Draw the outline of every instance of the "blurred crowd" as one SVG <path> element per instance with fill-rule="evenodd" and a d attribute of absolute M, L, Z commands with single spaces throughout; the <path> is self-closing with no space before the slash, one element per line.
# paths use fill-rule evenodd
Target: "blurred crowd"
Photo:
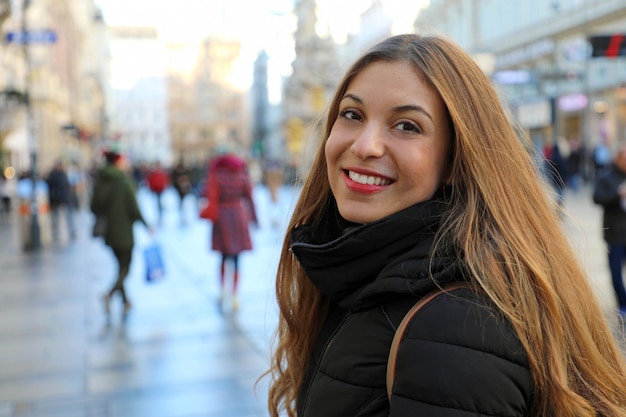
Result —
<path fill-rule="evenodd" d="M 33 174 L 29 169 L 7 177 L 4 172 L 0 172 L 0 219 L 11 221 L 13 213 L 26 222 L 35 200 L 39 212 L 43 214 L 42 235 L 44 239 L 58 240 L 60 235 L 66 235 L 73 239 L 76 235 L 73 217 L 76 212 L 88 206 L 95 179 L 102 165 L 98 163 L 83 169 L 73 161 L 58 160 L 50 170 L 37 173 L 36 191 L 33 195 Z M 205 198 L 206 184 L 210 162 L 187 165 L 182 159 L 167 167 L 158 161 L 150 163 L 143 162 L 131 163 L 124 170 L 136 190 L 145 187 L 153 193 L 159 211 L 162 215 L 161 194 L 169 187 L 173 188 L 179 197 L 181 214 L 183 202 L 187 198 L 196 200 L 199 205 Z M 294 184 L 296 180 L 295 169 L 288 167 L 280 161 L 268 161 L 264 163 L 247 163 L 252 184 L 262 183 L 267 186 L 271 193 L 273 202 L 277 200 L 277 188 L 284 183 Z M 60 224 L 66 225 L 68 231 L 59 230 Z"/>
<path fill-rule="evenodd" d="M 544 174 L 556 191 L 559 204 L 563 205 L 564 192 L 567 187 L 576 193 L 583 185 L 592 183 L 598 174 L 610 166 L 614 157 L 613 152 L 605 140 L 601 140 L 593 147 L 586 146 L 579 136 L 573 136 L 568 138 L 560 137 L 554 142 L 543 147 L 540 162 Z"/>

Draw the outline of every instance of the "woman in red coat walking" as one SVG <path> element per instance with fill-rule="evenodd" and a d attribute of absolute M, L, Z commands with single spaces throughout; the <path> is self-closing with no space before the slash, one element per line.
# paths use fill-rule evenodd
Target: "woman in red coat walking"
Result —
<path fill-rule="evenodd" d="M 219 300 L 221 305 L 226 295 L 226 281 L 227 265 L 230 261 L 232 268 L 233 285 L 232 290 L 232 308 L 236 310 L 239 306 L 237 294 L 239 276 L 238 265 L 239 254 L 243 251 L 253 249 L 249 229 L 249 223 L 257 223 L 256 211 L 252 195 L 252 187 L 245 161 L 233 154 L 228 153 L 216 157 L 210 164 L 206 188 L 206 194 L 211 205 L 216 204 L 216 217 L 213 221 L 212 236 L 212 249 L 221 253 L 222 257 L 220 268 L 220 285 L 221 291 Z"/>

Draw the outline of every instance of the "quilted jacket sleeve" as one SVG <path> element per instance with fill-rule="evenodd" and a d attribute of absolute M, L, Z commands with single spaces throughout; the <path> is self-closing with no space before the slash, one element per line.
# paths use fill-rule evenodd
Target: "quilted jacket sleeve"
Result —
<path fill-rule="evenodd" d="M 497 416 L 501 417 L 526 416 L 530 410 L 532 385 L 525 352 L 509 323 L 488 310 L 471 290 L 460 290 L 450 294 L 441 295 L 423 307 L 410 322 L 399 346 L 395 378 L 392 390 L 390 417 L 427 416 Z"/>

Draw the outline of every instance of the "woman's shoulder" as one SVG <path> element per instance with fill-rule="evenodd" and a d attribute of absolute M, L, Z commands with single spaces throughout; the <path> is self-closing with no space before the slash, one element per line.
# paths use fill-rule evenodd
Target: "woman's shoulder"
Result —
<path fill-rule="evenodd" d="M 405 397 L 413 408 L 425 403 L 442 410 L 456 409 L 476 415 L 525 415 L 530 406 L 532 394 L 532 383 L 525 351 L 514 330 L 507 320 L 501 315 L 480 295 L 470 289 L 459 289 L 436 297 L 416 313 L 407 327 L 399 346 L 393 394 Z"/>
<path fill-rule="evenodd" d="M 515 361 L 522 365 L 526 365 L 526 356 L 519 340 L 511 324 L 486 298 L 475 291 L 467 288 L 463 288 L 448 292 L 444 292 L 427 303 L 422 308 L 413 318 L 407 327 L 405 334 L 406 339 L 420 339 L 445 344 L 452 344 L 461 348 L 483 351 Z"/>

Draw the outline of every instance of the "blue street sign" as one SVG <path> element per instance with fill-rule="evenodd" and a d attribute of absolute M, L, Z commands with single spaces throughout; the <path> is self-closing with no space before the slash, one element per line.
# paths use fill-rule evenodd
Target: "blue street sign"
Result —
<path fill-rule="evenodd" d="M 18 31 L 8 32 L 5 37 L 7 42 L 14 43 L 22 43 L 20 44 L 29 43 L 52 43 L 56 42 L 57 38 L 57 34 L 53 30 L 49 29 L 45 29 L 41 30 L 35 30 L 26 32 L 22 30 Z"/>

